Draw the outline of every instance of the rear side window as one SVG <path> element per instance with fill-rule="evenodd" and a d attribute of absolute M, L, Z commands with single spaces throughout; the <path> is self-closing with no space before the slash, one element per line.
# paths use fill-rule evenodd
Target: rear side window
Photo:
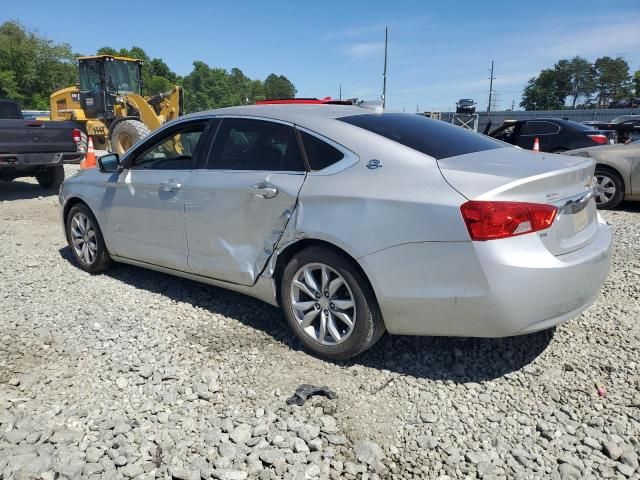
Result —
<path fill-rule="evenodd" d="M 305 171 L 303 159 L 293 127 L 277 123 L 259 120 L 247 119 L 227 119 L 223 120 L 216 136 L 210 158 L 207 165 L 208 169 L 271 171 Z"/>
<path fill-rule="evenodd" d="M 507 147 L 503 143 L 472 131 L 437 120 L 430 119 L 420 115 L 396 113 L 384 113 L 380 114 L 365 114 L 338 118 L 340 120 L 359 127 L 382 136 L 435 158 L 440 159 L 476 152 Z"/>
<path fill-rule="evenodd" d="M 525 125 L 520 135 L 535 135 L 556 134 L 560 131 L 560 127 L 550 122 L 540 121 L 528 121 Z"/>
<path fill-rule="evenodd" d="M 306 153 L 310 168 L 313 171 L 321 170 L 341 160 L 344 158 L 344 154 L 332 146 L 314 136 L 300 130 L 300 132 L 304 148 Z"/>

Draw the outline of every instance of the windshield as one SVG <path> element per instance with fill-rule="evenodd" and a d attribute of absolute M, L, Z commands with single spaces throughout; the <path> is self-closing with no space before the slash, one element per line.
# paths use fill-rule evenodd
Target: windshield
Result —
<path fill-rule="evenodd" d="M 105 71 L 107 91 L 111 93 L 119 94 L 124 93 L 139 93 L 139 68 L 137 62 L 133 62 L 118 60 L 105 62 Z"/>

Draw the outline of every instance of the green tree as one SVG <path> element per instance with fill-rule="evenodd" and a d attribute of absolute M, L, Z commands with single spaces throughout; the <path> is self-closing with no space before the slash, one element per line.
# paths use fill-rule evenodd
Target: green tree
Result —
<path fill-rule="evenodd" d="M 297 91 L 292 82 L 282 75 L 279 76 L 273 73 L 264 80 L 264 93 L 267 99 L 294 98 Z"/>
<path fill-rule="evenodd" d="M 74 84 L 77 79 L 77 68 L 74 55 L 69 45 L 65 44 L 56 44 L 40 35 L 35 31 L 30 31 L 18 22 L 10 21 L 0 24 L 0 95 L 20 101 L 24 108 L 41 109 L 49 109 L 49 97 L 52 92 L 60 88 Z"/>
<path fill-rule="evenodd" d="M 606 107 L 610 101 L 627 97 L 631 95 L 631 87 L 629 71 L 629 67 L 626 61 L 622 57 L 613 58 L 605 56 L 597 59 L 594 63 L 596 82 L 597 102 L 599 106 Z"/>
<path fill-rule="evenodd" d="M 632 78 L 632 82 L 634 90 L 634 93 L 636 97 L 640 97 L 640 70 L 639 70 L 634 73 L 634 74 Z"/>
<path fill-rule="evenodd" d="M 546 69 L 541 71 L 538 77 L 531 78 L 524 89 L 520 106 L 528 110 L 560 109 L 564 104 L 566 96 L 566 79 L 561 76 L 555 69 Z"/>
<path fill-rule="evenodd" d="M 595 78 L 595 70 L 593 65 L 587 60 L 581 57 L 577 56 L 566 63 L 567 87 L 568 96 L 571 100 L 571 105 L 574 109 L 577 103 L 580 99 L 589 100 L 591 96 L 595 91 L 596 87 Z"/>

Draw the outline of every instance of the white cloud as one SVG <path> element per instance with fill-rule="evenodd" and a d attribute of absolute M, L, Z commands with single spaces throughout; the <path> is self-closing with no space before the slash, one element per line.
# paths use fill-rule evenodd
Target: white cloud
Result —
<path fill-rule="evenodd" d="M 369 58 L 375 55 L 382 55 L 384 50 L 384 42 L 360 42 L 347 45 L 342 49 L 344 54 L 345 54 L 353 59 L 362 59 Z"/>

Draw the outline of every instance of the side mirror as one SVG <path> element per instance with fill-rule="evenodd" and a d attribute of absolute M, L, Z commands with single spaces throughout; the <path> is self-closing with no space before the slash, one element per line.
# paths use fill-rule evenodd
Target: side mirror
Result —
<path fill-rule="evenodd" d="M 98 166 L 100 171 L 104 173 L 114 173 L 118 171 L 120 160 L 119 155 L 114 153 L 115 154 L 108 154 L 102 156 L 97 159 Z"/>

